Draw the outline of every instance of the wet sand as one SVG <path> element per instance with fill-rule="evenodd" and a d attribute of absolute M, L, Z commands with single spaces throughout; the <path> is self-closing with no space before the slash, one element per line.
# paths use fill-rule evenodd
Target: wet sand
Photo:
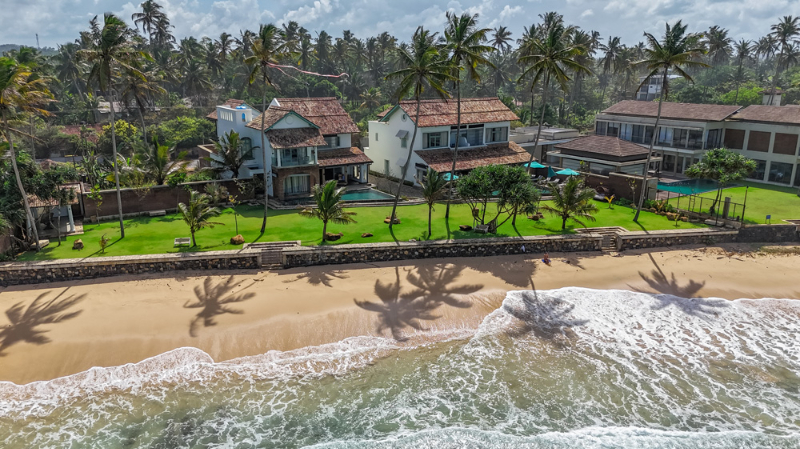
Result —
<path fill-rule="evenodd" d="M 541 255 L 445 259 L 320 267 L 274 271 L 251 271 L 233 275 L 229 272 L 203 273 L 197 276 L 180 272 L 174 277 L 135 276 L 5 288 L 0 289 L 0 308 L 7 316 L 0 318 L 0 380 L 21 384 L 74 374 L 96 366 L 113 366 L 134 363 L 179 347 L 198 347 L 217 361 L 338 341 L 351 336 L 376 335 L 400 339 L 419 331 L 477 326 L 486 315 L 500 306 L 506 291 L 524 289 L 544 290 L 569 286 L 665 293 L 686 297 L 757 298 L 768 297 L 800 299 L 800 256 L 731 253 L 735 246 L 652 252 L 635 250 L 618 257 L 593 253 L 551 254 L 551 267 L 540 262 Z"/>

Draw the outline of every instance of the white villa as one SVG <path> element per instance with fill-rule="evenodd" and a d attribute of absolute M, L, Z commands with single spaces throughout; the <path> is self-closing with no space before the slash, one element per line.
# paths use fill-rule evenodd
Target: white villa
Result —
<path fill-rule="evenodd" d="M 456 135 L 460 139 L 456 172 L 464 172 L 480 166 L 492 164 L 519 164 L 528 162 L 530 154 L 518 144 L 509 140 L 510 122 L 519 118 L 497 98 L 464 98 L 461 103 L 461 129 L 457 131 L 457 102 L 453 100 L 422 100 L 419 117 L 416 117 L 416 101 L 404 101 L 385 112 L 378 120 L 369 122 L 369 147 L 364 149 L 368 156 L 377 163 L 376 171 L 397 178 L 401 176 L 416 122 L 419 126 L 408 171 L 405 180 L 416 184 L 416 178 L 421 179 L 430 167 L 439 172 L 451 171 Z"/>
<path fill-rule="evenodd" d="M 262 118 L 258 111 L 239 100 L 229 100 L 206 117 L 216 121 L 218 138 L 230 131 L 239 132 L 244 144 L 254 148 L 253 159 L 242 168 L 239 175 L 243 178 L 268 175 L 271 179 L 269 195 L 281 201 L 307 197 L 312 186 L 335 178 L 342 185 L 353 183 L 366 184 L 371 160 L 358 148 L 352 146 L 353 135 L 358 133 L 358 128 L 336 99 L 332 97 L 322 98 L 275 98 L 265 112 L 263 130 L 261 124 Z M 265 143 L 267 154 L 267 168 L 262 165 L 261 132 L 265 133 Z"/>

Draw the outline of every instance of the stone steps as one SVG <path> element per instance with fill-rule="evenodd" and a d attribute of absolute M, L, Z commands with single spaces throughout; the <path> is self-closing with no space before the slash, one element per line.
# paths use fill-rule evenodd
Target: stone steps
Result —
<path fill-rule="evenodd" d="M 621 232 L 627 232 L 627 230 L 621 227 L 596 227 L 594 228 L 579 229 L 575 231 L 578 233 L 593 233 L 602 235 L 603 239 L 601 245 L 601 251 L 616 251 L 617 245 L 617 234 Z"/>
<path fill-rule="evenodd" d="M 273 269 L 282 265 L 282 251 L 284 248 L 291 247 L 300 246 L 301 242 L 299 241 L 279 241 L 275 242 L 258 242 L 246 244 L 243 247 L 249 249 L 261 250 L 261 261 L 262 267 Z"/>

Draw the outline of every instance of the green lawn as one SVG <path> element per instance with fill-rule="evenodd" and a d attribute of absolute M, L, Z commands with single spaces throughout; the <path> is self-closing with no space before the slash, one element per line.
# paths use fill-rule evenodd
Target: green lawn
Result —
<path fill-rule="evenodd" d="M 125 220 L 126 237 L 120 240 L 118 221 L 84 225 L 84 235 L 68 237 L 59 247 L 55 241 L 39 253 L 29 252 L 20 256 L 19 260 L 31 260 L 167 253 L 186 251 L 230 250 L 241 248 L 228 242 L 235 233 L 233 210 L 228 209 L 216 220 L 225 224 L 197 232 L 198 248 L 173 248 L 173 239 L 179 237 L 189 237 L 188 228 L 176 214 L 163 217 L 141 217 Z M 328 231 L 333 233 L 344 232 L 344 237 L 335 243 L 360 243 L 420 239 L 427 230 L 427 205 L 399 206 L 397 215 L 403 223 L 394 226 L 394 236 L 389 233 L 388 226 L 382 222 L 390 213 L 391 207 L 367 207 L 355 208 L 357 224 L 343 225 L 329 224 Z M 322 222 L 299 216 L 296 210 L 270 211 L 266 233 L 259 235 L 262 208 L 241 206 L 239 210 L 239 230 L 247 242 L 262 241 L 301 240 L 304 245 L 316 245 L 321 243 Z M 627 207 L 617 206 L 610 210 L 605 203 L 596 202 L 599 210 L 590 226 L 621 226 L 630 230 L 675 229 L 674 222 L 649 212 L 642 212 L 639 226 L 632 221 L 633 210 Z M 493 236 L 459 231 L 459 225 L 473 225 L 468 205 L 456 205 L 452 207 L 449 227 L 444 219 L 445 205 L 437 205 L 433 217 L 433 239 L 489 238 Z M 561 234 L 561 219 L 545 214 L 545 219 L 537 222 L 520 216 L 515 229 L 510 220 L 498 229 L 497 236 Z M 105 234 L 111 241 L 104 254 L 100 253 L 99 239 Z M 72 242 L 77 238 L 81 238 L 86 248 L 80 251 L 72 250 Z M 703 225 L 680 222 L 680 228 L 699 227 Z M 361 234 L 368 232 L 375 236 L 362 239 Z M 494 204 L 490 204 L 489 211 L 495 210 Z M 570 226 L 566 232 L 574 232 Z"/>
<path fill-rule="evenodd" d="M 797 195 L 797 188 L 775 186 L 743 181 L 744 186 L 724 189 L 722 198 L 731 197 L 731 202 L 743 204 L 745 199 L 745 191 L 747 191 L 747 197 L 745 207 L 745 221 L 750 223 L 763 224 L 767 215 L 772 215 L 771 223 L 781 223 L 785 219 L 800 219 L 800 199 Z M 715 198 L 716 190 L 699 195 L 708 198 Z M 676 204 L 678 199 L 671 199 L 670 204 Z M 686 201 L 685 197 L 680 200 L 682 205 Z"/>

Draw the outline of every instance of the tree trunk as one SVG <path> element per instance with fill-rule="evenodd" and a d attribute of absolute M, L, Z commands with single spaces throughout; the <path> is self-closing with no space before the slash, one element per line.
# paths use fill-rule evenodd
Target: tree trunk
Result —
<path fill-rule="evenodd" d="M 389 229 L 392 230 L 397 206 L 399 201 L 401 189 L 405 179 L 413 152 L 413 149 L 418 128 L 419 115 L 421 100 L 418 91 L 415 96 L 416 102 L 416 114 L 414 124 L 414 129 L 411 141 L 408 148 L 408 154 L 406 162 L 403 167 L 402 174 L 399 180 L 390 218 L 389 223 Z"/>
<path fill-rule="evenodd" d="M 543 89 L 542 98 L 542 111 L 540 119 L 538 126 L 538 130 L 534 142 L 533 151 L 531 152 L 528 164 L 528 174 L 530 175 L 532 170 L 531 166 L 534 158 L 534 154 L 538 145 L 546 110 L 546 89 Z M 546 74 L 544 82 L 546 86 L 549 82 L 549 74 Z"/>
<path fill-rule="evenodd" d="M 734 104 L 738 104 L 738 99 L 740 84 L 741 83 L 742 69 L 743 60 L 740 57 L 739 64 L 736 82 L 736 92 L 735 97 Z"/>
<path fill-rule="evenodd" d="M 39 241 L 38 230 L 28 201 L 27 196 L 22 183 L 21 178 L 17 164 L 10 128 L 8 124 L 6 115 L 4 110 L 3 115 L 3 120 L 5 129 L 6 139 L 9 145 L 9 153 L 17 185 L 23 200 L 24 209 L 33 234 L 35 247 L 37 252 L 41 249 L 39 245 Z"/>
<path fill-rule="evenodd" d="M 428 239 L 430 239 L 432 234 L 431 227 L 432 211 L 433 207 L 430 203 L 429 205 L 428 222 Z"/>
<path fill-rule="evenodd" d="M 114 165 L 114 173 L 117 197 L 119 219 L 121 238 L 125 238 L 125 233 L 123 219 L 123 212 L 119 179 L 118 159 L 116 142 L 115 123 L 114 97 L 112 93 L 110 100 L 111 123 L 112 139 L 112 150 Z"/>
<path fill-rule="evenodd" d="M 195 232 L 192 228 L 191 230 L 192 246 L 192 247 L 196 247 L 195 234 Z"/>
<path fill-rule="evenodd" d="M 327 228 L 327 220 L 325 220 L 323 221 L 322 240 L 322 244 L 324 244 L 326 240 Z"/>
<path fill-rule="evenodd" d="M 514 228 L 516 225 L 517 211 L 517 207 L 515 206 L 513 210 L 512 225 Z"/>
<path fill-rule="evenodd" d="M 261 138 L 262 160 L 264 175 L 264 210 L 263 219 L 261 227 L 261 235 L 265 232 L 267 222 L 268 210 L 268 199 L 269 195 L 268 190 L 271 173 L 271 169 L 267 170 L 267 159 L 266 155 L 267 149 L 265 145 L 265 133 L 264 128 L 265 124 L 266 104 L 266 75 L 264 75 L 264 90 L 262 96 L 262 101 L 261 128 L 260 132 Z"/>
<path fill-rule="evenodd" d="M 534 114 L 534 87 L 532 84 L 531 91 L 531 105 L 530 109 L 529 126 L 532 126 L 532 122 Z M 543 93 L 543 97 L 544 99 L 544 95 Z"/>
<path fill-rule="evenodd" d="M 457 130 L 454 149 L 452 166 L 450 174 L 451 175 L 450 182 L 455 182 L 455 174 L 459 144 L 461 117 L 461 102 L 460 79 L 456 81 L 457 93 Z M 449 215 L 451 203 L 450 197 L 448 197 L 445 218 L 449 220 Z M 448 134 L 447 139 L 448 147 L 449 145 L 449 136 Z"/>
<path fill-rule="evenodd" d="M 781 61 L 781 57 L 782 57 L 786 48 L 782 47 L 781 52 L 776 59 L 776 67 L 775 74 L 773 78 L 771 86 L 771 90 L 769 100 L 769 105 L 772 105 L 774 99 L 775 91 L 779 74 Z"/>
<path fill-rule="evenodd" d="M 565 230 L 566 226 L 566 223 L 568 218 L 566 217 L 562 217 L 562 231 Z"/>
<path fill-rule="evenodd" d="M 137 108 L 140 116 L 140 120 L 142 124 L 142 128 L 143 140 L 146 146 L 148 144 L 146 132 L 146 127 L 144 119 L 141 104 L 139 108 Z"/>
<path fill-rule="evenodd" d="M 633 221 L 638 223 L 638 219 L 643 206 L 647 188 L 647 183 L 649 170 L 649 166 L 651 159 L 654 145 L 656 141 L 659 131 L 658 127 L 661 116 L 662 106 L 667 78 L 668 68 L 665 67 L 664 71 L 664 75 L 662 79 L 662 88 L 660 94 L 658 105 L 657 116 L 651 141 L 644 169 L 642 184 L 637 206 L 637 210 L 635 215 Z"/>
<path fill-rule="evenodd" d="M 58 212 L 56 228 L 57 232 L 58 244 L 59 247 L 61 244 L 61 233 L 60 229 L 61 219 L 61 209 L 62 205 L 60 200 L 59 199 L 58 206 Z"/>

